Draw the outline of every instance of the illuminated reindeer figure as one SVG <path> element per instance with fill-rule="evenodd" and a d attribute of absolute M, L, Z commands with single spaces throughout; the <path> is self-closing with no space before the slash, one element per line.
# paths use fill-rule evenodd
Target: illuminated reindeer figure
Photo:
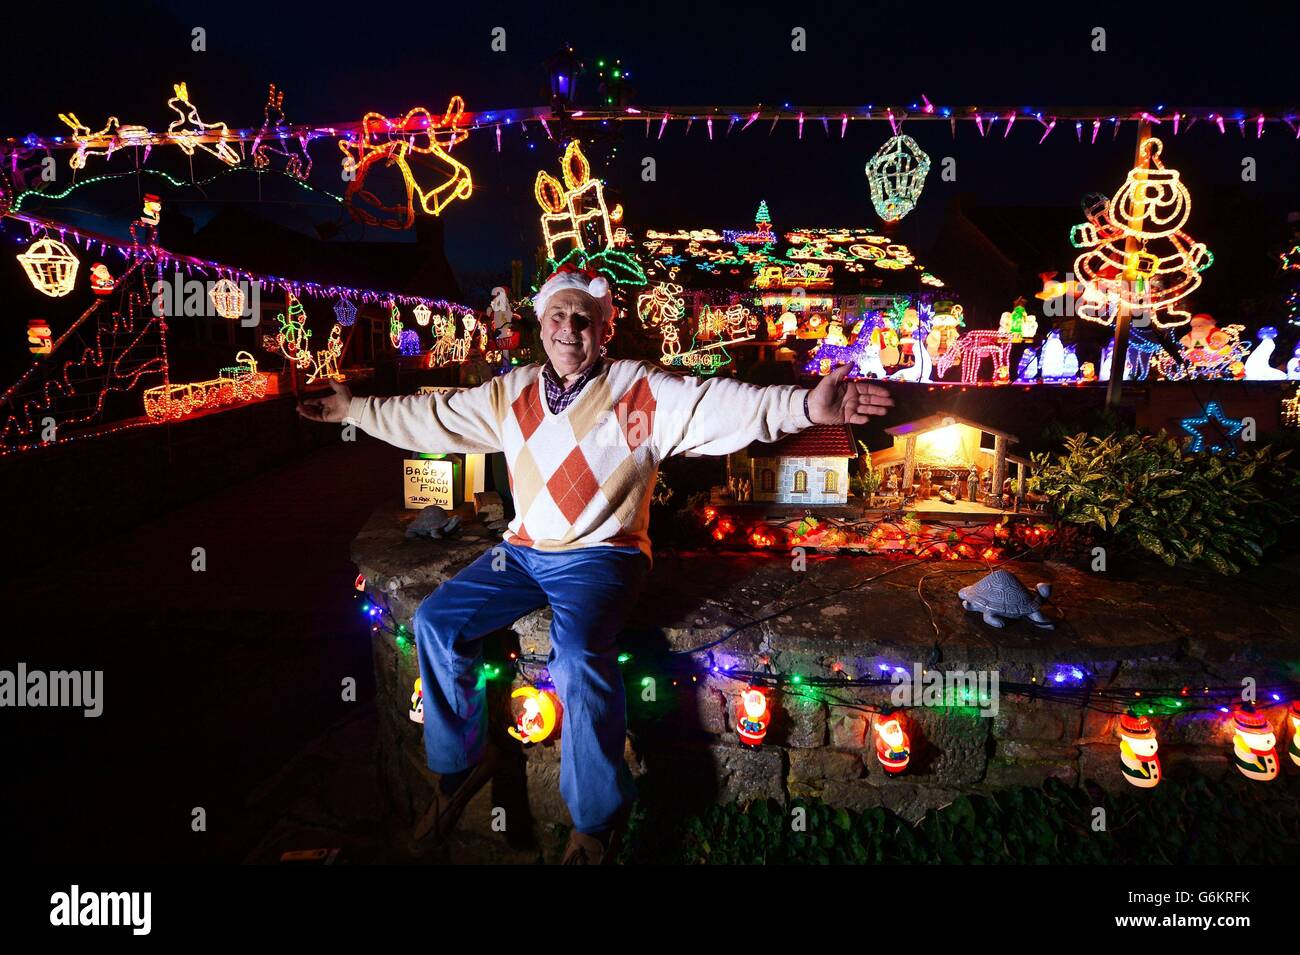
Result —
<path fill-rule="evenodd" d="M 1010 351 L 1012 343 L 1010 337 L 994 330 L 974 330 L 962 335 L 955 344 L 938 359 L 935 365 L 936 374 L 942 378 L 951 366 L 960 359 L 962 367 L 962 384 L 974 384 L 978 382 L 982 361 L 986 356 L 992 360 L 995 381 L 1006 379 L 1009 374 Z"/>
<path fill-rule="evenodd" d="M 202 149 L 232 166 L 240 163 L 240 155 L 228 144 L 229 130 L 225 122 L 205 123 L 198 114 L 197 109 L 189 100 L 187 83 L 174 84 L 175 96 L 166 102 L 179 118 L 168 125 L 168 135 L 186 154 L 192 156 L 196 148 Z M 203 143 L 199 137 L 212 131 L 219 131 L 219 138 L 214 146 Z M 183 128 L 188 121 L 191 128 Z"/>
<path fill-rule="evenodd" d="M 269 153 L 287 158 L 284 173 L 301 180 L 306 180 L 310 174 L 313 163 L 307 149 L 307 136 L 293 137 L 287 132 L 286 118 L 282 108 L 284 93 L 272 83 L 269 87 L 268 99 L 264 109 L 264 122 L 252 145 L 253 166 L 258 169 L 265 169 L 270 166 Z M 279 147 L 268 140 L 275 139 L 284 140 L 294 138 L 300 146 L 301 156 L 288 147 Z M 272 121 L 273 111 L 276 117 Z"/>

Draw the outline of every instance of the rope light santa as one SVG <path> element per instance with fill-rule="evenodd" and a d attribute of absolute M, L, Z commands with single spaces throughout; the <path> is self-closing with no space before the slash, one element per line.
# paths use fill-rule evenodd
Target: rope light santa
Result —
<path fill-rule="evenodd" d="M 1147 138 L 1140 147 L 1138 165 L 1129 171 L 1125 182 L 1112 198 L 1096 195 L 1085 201 L 1086 222 L 1072 227 L 1071 243 L 1084 251 L 1076 258 L 1074 270 L 1084 288 L 1076 313 L 1087 320 L 1112 326 L 1121 306 L 1147 318 L 1158 328 L 1178 327 L 1191 321 L 1191 313 L 1177 306 L 1201 284 L 1201 273 L 1213 263 L 1213 256 L 1204 244 L 1193 240 L 1183 229 L 1191 214 L 1191 197 L 1177 170 L 1166 168 L 1160 157 L 1163 145 L 1158 138 Z"/>

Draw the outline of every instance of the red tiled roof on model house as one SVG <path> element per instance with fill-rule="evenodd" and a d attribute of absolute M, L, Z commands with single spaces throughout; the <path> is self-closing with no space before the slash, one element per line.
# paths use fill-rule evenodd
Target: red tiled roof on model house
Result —
<path fill-rule="evenodd" d="M 856 457 L 857 451 L 851 429 L 846 425 L 814 425 L 802 431 L 785 437 L 772 444 L 752 443 L 747 450 L 750 457 L 761 458 L 786 456 L 799 457 L 827 456 L 834 457 Z"/>

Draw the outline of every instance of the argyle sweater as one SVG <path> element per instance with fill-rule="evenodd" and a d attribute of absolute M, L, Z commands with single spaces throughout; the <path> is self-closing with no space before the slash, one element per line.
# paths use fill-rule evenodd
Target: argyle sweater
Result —
<path fill-rule="evenodd" d="M 805 411 L 805 390 L 794 386 L 758 387 L 723 378 L 704 379 L 674 375 L 644 361 L 607 361 L 569 406 L 556 415 L 548 408 L 539 364 L 528 365 L 464 391 L 387 398 L 353 397 L 346 418 L 366 432 L 401 448 L 428 453 L 505 452 L 516 513 L 505 536 L 509 542 L 552 552 L 596 546 L 635 547 L 650 556 L 649 509 L 660 461 L 674 454 L 721 455 L 736 451 L 755 441 L 770 442 L 811 425 Z"/>

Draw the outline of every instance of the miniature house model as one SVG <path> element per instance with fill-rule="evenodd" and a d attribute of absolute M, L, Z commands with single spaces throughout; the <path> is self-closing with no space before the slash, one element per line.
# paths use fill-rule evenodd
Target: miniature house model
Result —
<path fill-rule="evenodd" d="M 788 504 L 841 505 L 847 502 L 849 475 L 849 460 L 857 456 L 851 429 L 842 425 L 816 425 L 771 444 L 750 444 L 746 461 L 741 455 L 733 459 L 733 473 L 740 468 L 751 483 L 753 501 Z"/>
<path fill-rule="evenodd" d="M 1009 453 L 1009 446 L 1019 441 L 1016 436 L 980 423 L 954 415 L 935 414 L 885 429 L 893 438 L 893 446 L 871 454 L 872 466 L 881 473 L 881 489 L 921 500 L 937 495 L 940 489 L 947 489 L 958 501 L 998 508 L 1009 464 L 1015 466 L 1015 495 L 1023 499 L 1029 461 Z"/>

